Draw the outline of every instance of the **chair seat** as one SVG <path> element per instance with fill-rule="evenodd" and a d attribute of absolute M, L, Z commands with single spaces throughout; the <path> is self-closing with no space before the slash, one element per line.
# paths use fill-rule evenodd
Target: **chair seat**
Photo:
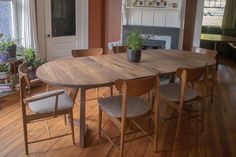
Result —
<path fill-rule="evenodd" d="M 178 83 L 171 83 L 169 84 L 160 86 L 160 96 L 169 101 L 175 102 L 179 102 L 180 97 L 180 93 L 181 85 Z M 186 88 L 186 92 L 185 96 L 184 101 L 190 101 L 198 97 L 200 95 L 188 86 Z"/>
<path fill-rule="evenodd" d="M 133 118 L 138 117 L 144 115 L 150 111 L 151 111 L 151 105 L 150 105 L 143 100 L 142 98 L 138 97 L 127 97 L 127 108 L 126 117 L 129 118 Z M 109 116 L 117 118 L 121 118 L 122 117 L 121 112 L 122 114 L 122 96 L 112 96 L 114 97 L 103 98 L 98 100 L 98 102 L 102 110 L 108 114 Z"/>
<path fill-rule="evenodd" d="M 54 112 L 56 97 L 56 96 L 52 97 L 51 97 L 44 99 L 29 103 L 29 107 L 33 112 L 38 113 L 50 113 Z M 58 100 L 58 111 L 62 111 L 64 110 L 71 109 L 73 106 L 73 102 L 70 96 L 66 94 L 66 92 L 63 94 L 59 95 Z M 42 93 L 32 96 L 32 98 L 38 96 L 43 96 L 54 93 L 54 92 L 63 91 L 61 90 L 55 90 L 51 91 Z"/>

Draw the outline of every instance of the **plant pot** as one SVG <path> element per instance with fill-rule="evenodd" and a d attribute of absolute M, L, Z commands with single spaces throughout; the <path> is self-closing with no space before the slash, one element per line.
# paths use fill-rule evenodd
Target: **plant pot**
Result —
<path fill-rule="evenodd" d="M 8 60 L 9 56 L 9 54 L 5 52 L 0 52 L 0 61 L 4 61 Z"/>
<path fill-rule="evenodd" d="M 129 61 L 131 62 L 135 62 L 136 63 L 140 62 L 141 56 L 141 50 L 136 50 L 128 49 L 127 56 Z"/>
<path fill-rule="evenodd" d="M 16 57 L 16 50 L 17 46 L 16 45 L 12 45 L 12 46 L 7 47 L 6 51 L 8 52 L 10 58 Z"/>

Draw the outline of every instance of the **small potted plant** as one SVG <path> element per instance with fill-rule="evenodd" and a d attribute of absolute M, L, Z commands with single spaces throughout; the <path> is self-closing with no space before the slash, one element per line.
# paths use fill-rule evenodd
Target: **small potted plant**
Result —
<path fill-rule="evenodd" d="M 2 64 L 0 64 L 0 78 L 2 79 L 8 77 L 8 76 L 10 72 L 10 64 L 6 63 Z"/>
<path fill-rule="evenodd" d="M 146 39 L 146 37 L 143 37 L 139 31 L 133 31 L 128 34 L 128 54 L 127 52 L 128 60 L 131 62 L 136 62 L 136 63 L 140 61 L 141 58 L 141 54 L 142 46 Z"/>
<path fill-rule="evenodd" d="M 10 38 L 1 39 L 3 38 L 3 34 L 1 34 L 0 37 L 1 41 L 0 39 L 0 51 L 5 52 L 3 53 L 8 53 L 8 57 L 13 58 L 11 57 L 16 57 L 17 41 L 17 40 Z"/>
<path fill-rule="evenodd" d="M 16 57 L 16 53 L 17 47 L 16 41 L 17 40 L 13 39 L 10 38 L 6 40 L 5 43 L 6 50 L 8 53 L 10 58 L 15 57 Z"/>

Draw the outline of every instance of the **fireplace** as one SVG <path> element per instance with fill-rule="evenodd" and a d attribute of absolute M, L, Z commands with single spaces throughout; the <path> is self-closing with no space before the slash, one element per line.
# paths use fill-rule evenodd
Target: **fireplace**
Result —
<path fill-rule="evenodd" d="M 146 49 L 178 49 L 179 43 L 179 28 L 158 27 L 143 26 L 139 26 L 123 25 L 123 31 L 122 43 L 125 45 L 127 42 L 127 37 L 130 31 L 136 30 L 140 31 L 143 36 L 148 36 L 149 38 L 149 40 L 148 41 L 144 43 L 143 48 Z"/>

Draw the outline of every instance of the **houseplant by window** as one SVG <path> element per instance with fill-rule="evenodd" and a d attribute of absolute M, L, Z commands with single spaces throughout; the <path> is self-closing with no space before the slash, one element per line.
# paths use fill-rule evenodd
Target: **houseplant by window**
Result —
<path fill-rule="evenodd" d="M 139 31 L 133 31 L 128 34 L 128 54 L 127 52 L 128 60 L 131 62 L 139 62 L 141 58 L 141 54 L 142 46 L 145 41 L 146 39 L 147 41 L 147 37 L 143 37 Z"/>
<path fill-rule="evenodd" d="M 27 62 L 29 70 L 29 74 L 31 79 L 35 79 L 36 77 L 36 71 L 38 67 L 46 62 L 45 60 L 39 58 L 38 55 L 37 51 L 36 50 L 31 48 L 28 48 L 26 49 L 22 52 L 17 55 L 23 57 L 25 62 Z"/>
<path fill-rule="evenodd" d="M 13 58 L 11 57 L 16 57 L 17 41 L 17 40 L 10 38 L 4 38 L 3 40 L 3 33 L 0 37 L 1 37 L 0 40 L 0 51 L 1 51 L 5 53 L 7 52 L 8 53 L 8 57 Z"/>
<path fill-rule="evenodd" d="M 4 48 L 2 41 L 3 35 L 3 33 L 0 33 L 0 62 L 8 59 L 8 54 L 5 50 L 5 46 Z"/>

